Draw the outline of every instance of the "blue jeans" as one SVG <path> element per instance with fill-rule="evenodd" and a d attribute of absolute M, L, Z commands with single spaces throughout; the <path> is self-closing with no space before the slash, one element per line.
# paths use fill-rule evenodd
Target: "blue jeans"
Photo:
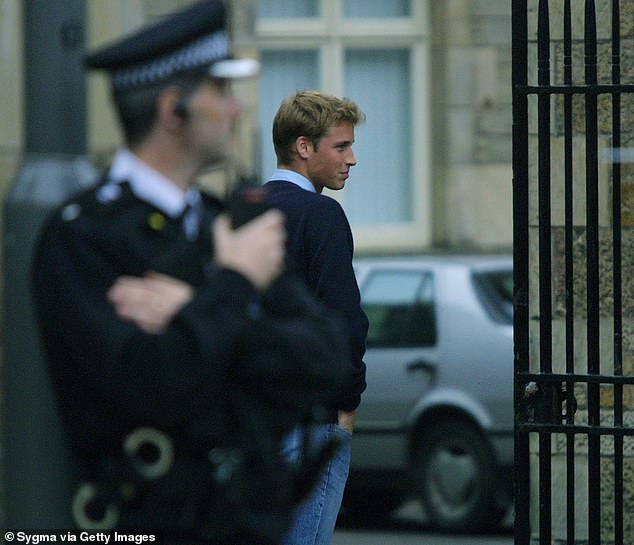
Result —
<path fill-rule="evenodd" d="M 337 438 L 341 444 L 323 472 L 311 495 L 299 506 L 295 514 L 294 521 L 289 533 L 283 541 L 281 545 L 328 545 L 333 534 L 348 475 L 350 462 L 352 434 L 336 424 L 327 424 L 311 428 L 314 444 L 322 444 L 331 437 Z M 291 462 L 298 461 L 301 454 L 304 429 L 295 429 L 284 442 L 283 449 L 283 455 Z"/>

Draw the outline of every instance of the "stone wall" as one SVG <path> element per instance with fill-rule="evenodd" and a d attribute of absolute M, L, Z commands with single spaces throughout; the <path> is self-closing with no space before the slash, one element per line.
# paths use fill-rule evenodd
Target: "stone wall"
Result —
<path fill-rule="evenodd" d="M 512 209 L 511 126 L 512 116 L 511 93 L 511 7 L 509 1 L 485 0 L 431 0 L 431 10 L 433 46 L 432 57 L 432 118 L 434 190 L 436 208 L 445 211 L 434 218 L 435 244 L 453 247 L 492 249 L 499 248 L 510 249 L 512 244 Z"/>

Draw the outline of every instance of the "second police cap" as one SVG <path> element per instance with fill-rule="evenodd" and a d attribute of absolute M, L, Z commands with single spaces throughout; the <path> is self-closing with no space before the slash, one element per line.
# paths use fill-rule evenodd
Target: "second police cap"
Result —
<path fill-rule="evenodd" d="M 230 42 L 226 27 L 227 14 L 224 3 L 220 0 L 204 0 L 170 16 L 154 25 L 150 26 L 86 56 L 85 64 L 88 68 L 105 70 L 109 73 L 113 90 L 126 90 L 138 88 L 166 80 L 177 74 L 189 73 L 220 78 L 240 78 L 254 76 L 259 71 L 259 63 L 253 59 L 232 59 Z"/>

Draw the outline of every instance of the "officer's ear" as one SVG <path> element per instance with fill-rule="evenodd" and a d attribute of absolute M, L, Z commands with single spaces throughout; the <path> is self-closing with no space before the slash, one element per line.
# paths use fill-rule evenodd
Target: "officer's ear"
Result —
<path fill-rule="evenodd" d="M 171 87 L 161 92 L 157 99 L 157 110 L 159 121 L 166 126 L 173 129 L 180 128 L 187 117 L 187 109 L 186 96 L 181 89 L 175 87 Z"/>
<path fill-rule="evenodd" d="M 182 119 L 187 119 L 188 115 L 189 115 L 187 98 L 183 95 L 176 103 L 173 108 L 173 113 Z"/>

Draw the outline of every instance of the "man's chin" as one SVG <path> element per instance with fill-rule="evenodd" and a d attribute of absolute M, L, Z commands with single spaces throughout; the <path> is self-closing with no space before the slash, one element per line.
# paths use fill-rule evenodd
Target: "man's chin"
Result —
<path fill-rule="evenodd" d="M 330 190 L 335 191 L 337 191 L 342 190 L 345 186 L 346 183 L 345 180 L 341 180 L 333 183 L 325 187 Z"/>

